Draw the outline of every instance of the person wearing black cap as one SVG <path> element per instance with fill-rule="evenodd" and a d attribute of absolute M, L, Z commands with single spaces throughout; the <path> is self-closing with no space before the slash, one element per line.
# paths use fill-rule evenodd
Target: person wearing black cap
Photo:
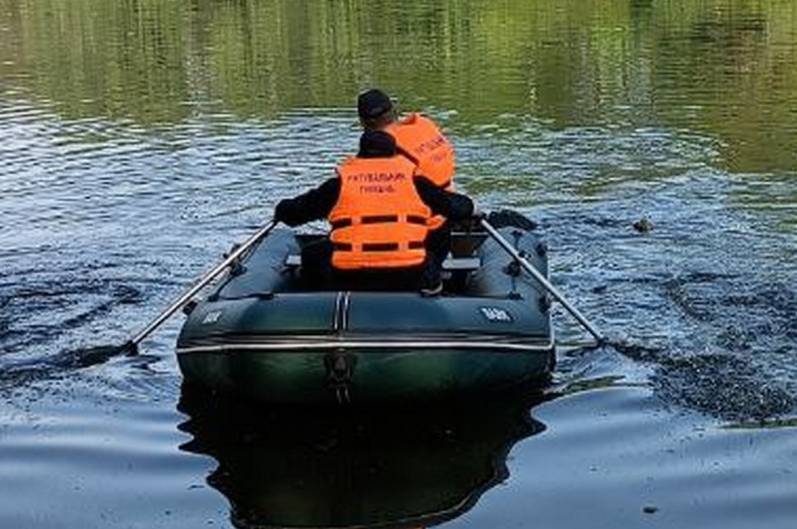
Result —
<path fill-rule="evenodd" d="M 431 119 L 418 113 L 412 113 L 402 119 L 398 119 L 390 97 L 380 89 L 369 89 L 358 96 L 357 105 L 360 122 L 365 130 L 382 130 L 393 136 L 396 141 L 398 153 L 416 164 L 420 173 L 432 184 L 442 190 L 454 191 L 455 161 L 455 154 L 453 146 L 440 129 Z M 450 246 L 451 236 L 451 223 L 444 215 L 435 215 L 428 222 L 430 233 L 427 239 L 429 246 L 437 247 Z M 439 255 L 439 267 L 446 256 Z"/>
<path fill-rule="evenodd" d="M 397 153 L 395 139 L 383 131 L 367 130 L 361 135 L 358 155 L 348 159 L 337 168 L 337 176 L 326 181 L 318 187 L 294 198 L 280 201 L 275 210 L 275 220 L 294 226 L 325 218 L 330 221 L 332 228 L 329 240 L 302 248 L 302 272 L 309 281 L 323 284 L 341 279 L 351 279 L 362 285 L 364 279 L 377 278 L 385 287 L 394 286 L 398 283 L 420 288 L 424 295 L 436 295 L 442 291 L 441 264 L 450 249 L 447 244 L 430 245 L 428 221 L 434 215 L 443 215 L 450 219 L 466 220 L 474 214 L 474 204 L 468 197 L 439 188 L 418 172 L 416 165 Z"/>
<path fill-rule="evenodd" d="M 452 145 L 439 128 L 430 118 L 414 112 L 402 119 L 397 119 L 396 112 L 389 95 L 378 89 L 371 89 L 359 94 L 357 102 L 358 115 L 364 130 L 380 130 L 389 133 L 396 141 L 397 151 L 417 165 L 421 173 L 431 182 L 440 188 L 453 190 L 453 181 L 455 173 L 455 153 Z"/>
<path fill-rule="evenodd" d="M 371 89 L 359 94 L 357 102 L 357 109 L 361 124 L 365 130 L 382 130 L 392 124 L 396 121 L 396 115 L 392 101 L 387 94 L 378 89 Z"/>

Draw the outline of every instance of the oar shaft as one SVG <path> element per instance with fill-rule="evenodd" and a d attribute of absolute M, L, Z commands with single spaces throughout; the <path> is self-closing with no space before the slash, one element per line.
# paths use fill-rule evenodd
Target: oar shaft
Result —
<path fill-rule="evenodd" d="M 481 225 L 500 246 L 508 253 L 529 273 L 536 279 L 538 283 L 542 286 L 578 320 L 591 335 L 601 343 L 604 339 L 602 335 L 579 310 L 569 303 L 564 297 L 528 260 L 524 258 L 516 248 L 510 243 L 488 222 L 482 218 Z"/>
<path fill-rule="evenodd" d="M 133 345 L 137 345 L 208 284 L 252 246 L 264 237 L 276 226 L 277 222 L 271 221 L 251 236 L 224 260 L 206 274 L 193 286 L 172 303 L 171 305 L 130 340 Z"/>

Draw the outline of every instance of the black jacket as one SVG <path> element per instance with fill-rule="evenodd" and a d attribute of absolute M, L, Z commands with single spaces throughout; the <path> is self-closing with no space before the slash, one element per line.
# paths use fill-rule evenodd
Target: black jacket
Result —
<path fill-rule="evenodd" d="M 280 201 L 276 208 L 275 219 L 290 226 L 296 226 L 313 221 L 327 218 L 337 202 L 340 194 L 340 179 L 336 177 L 326 181 L 318 187 L 296 197 Z M 417 192 L 422 200 L 433 212 L 454 221 L 465 220 L 472 216 L 474 209 L 472 200 L 464 195 L 443 190 L 437 187 L 423 176 L 416 176 L 414 180 Z"/>

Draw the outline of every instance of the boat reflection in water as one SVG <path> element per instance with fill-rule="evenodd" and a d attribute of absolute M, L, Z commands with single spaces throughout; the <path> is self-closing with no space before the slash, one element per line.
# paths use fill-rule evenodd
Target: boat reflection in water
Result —
<path fill-rule="evenodd" d="M 257 403 L 219 397 L 207 398 L 185 388 L 178 408 L 190 418 L 179 427 L 194 437 L 180 448 L 186 451 L 212 456 L 219 464 L 206 481 L 229 500 L 233 525 L 241 528 L 286 527 L 306 528 L 337 527 L 422 527 L 453 519 L 470 509 L 484 492 L 509 477 L 505 459 L 515 442 L 544 430 L 544 425 L 530 417 L 529 408 L 541 400 L 533 396 L 477 404 L 472 402 L 402 410 L 356 410 L 332 407 L 323 410 L 273 409 Z"/>

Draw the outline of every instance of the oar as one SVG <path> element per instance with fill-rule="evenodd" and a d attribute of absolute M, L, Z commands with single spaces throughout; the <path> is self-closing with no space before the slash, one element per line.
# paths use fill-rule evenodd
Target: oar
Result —
<path fill-rule="evenodd" d="M 153 332 L 175 312 L 179 309 L 251 247 L 269 234 L 272 229 L 277 225 L 277 221 L 270 221 L 238 247 L 224 260 L 207 273 L 193 286 L 174 301 L 171 305 L 139 332 L 119 348 L 119 352 L 126 352 L 130 355 L 136 355 L 138 351 L 138 344 Z"/>
<path fill-rule="evenodd" d="M 529 273 L 536 279 L 538 283 L 542 286 L 573 315 L 596 340 L 601 344 L 605 343 L 605 338 L 574 306 L 570 304 L 556 288 L 510 243 L 485 219 L 481 219 L 480 224 L 501 247 L 508 253 Z"/>

